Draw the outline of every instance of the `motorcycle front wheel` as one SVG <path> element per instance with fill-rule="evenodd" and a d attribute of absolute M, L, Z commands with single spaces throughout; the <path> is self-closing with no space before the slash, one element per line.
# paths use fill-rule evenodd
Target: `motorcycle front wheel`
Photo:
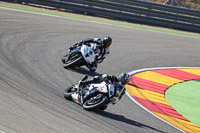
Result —
<path fill-rule="evenodd" d="M 66 55 L 62 57 L 62 61 L 65 65 L 66 61 L 66 60 L 68 56 L 68 54 L 66 54 Z"/>
<path fill-rule="evenodd" d="M 92 97 L 84 102 L 82 106 L 84 107 L 82 108 L 88 111 L 94 111 L 104 106 L 108 103 L 108 98 L 105 96 L 101 94 L 93 97 Z"/>
<path fill-rule="evenodd" d="M 80 64 L 82 64 L 80 63 L 84 60 L 83 59 L 82 55 L 78 54 L 74 55 L 73 57 L 69 57 L 71 58 L 64 64 L 64 68 L 68 68 L 66 69 L 71 68 L 78 66 Z"/>
<path fill-rule="evenodd" d="M 73 86 L 66 88 L 64 92 L 64 98 L 68 100 L 71 100 L 72 102 L 72 96 L 71 95 L 75 93 L 77 90 L 78 89 L 74 88 L 74 86 Z"/>

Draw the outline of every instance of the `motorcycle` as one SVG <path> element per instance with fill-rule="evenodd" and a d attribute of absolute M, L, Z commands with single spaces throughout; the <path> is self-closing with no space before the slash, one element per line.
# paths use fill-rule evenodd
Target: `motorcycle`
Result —
<path fill-rule="evenodd" d="M 92 71 L 94 71 L 97 69 L 93 69 L 91 64 L 98 58 L 100 51 L 97 49 L 95 44 L 94 43 L 90 43 L 90 44 L 79 46 L 78 46 L 75 48 L 69 51 L 68 54 L 66 54 L 62 59 L 63 64 L 64 62 L 64 68 L 68 69 L 70 68 L 79 67 L 85 65 Z M 95 67 L 97 67 L 96 65 Z"/>
<path fill-rule="evenodd" d="M 67 88 L 64 92 L 64 95 L 65 99 L 73 101 L 78 104 L 82 106 L 83 108 L 84 109 L 88 111 L 94 111 L 99 109 L 100 110 L 105 110 L 110 103 L 112 104 L 116 104 L 121 96 L 124 95 L 121 93 L 117 98 L 115 95 L 115 89 L 113 84 L 108 81 L 106 82 L 104 81 L 100 83 L 94 83 L 85 85 L 81 87 L 80 88 L 80 83 L 88 78 L 87 74 L 86 76 L 85 76 L 81 79 L 77 85 L 72 85 L 72 86 Z M 122 89 L 124 89 L 123 91 L 124 93 L 125 88 Z"/>

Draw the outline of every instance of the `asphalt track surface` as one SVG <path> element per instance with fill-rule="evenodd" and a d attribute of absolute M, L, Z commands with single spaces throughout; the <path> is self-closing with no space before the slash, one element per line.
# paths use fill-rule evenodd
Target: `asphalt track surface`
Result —
<path fill-rule="evenodd" d="M 74 132 L 89 133 L 110 133 L 124 132 L 131 133 L 176 133 L 181 132 L 151 115 L 133 102 L 125 95 L 119 103 L 113 106 L 111 104 L 106 111 L 90 112 L 84 110 L 78 105 L 63 98 L 63 92 L 66 87 L 76 83 L 85 74 L 92 76 L 105 73 L 109 74 L 118 75 L 122 72 L 128 72 L 138 69 L 156 67 L 173 67 L 180 66 L 195 67 L 200 65 L 199 57 L 200 51 L 200 39 L 142 30 L 108 25 L 69 19 L 53 17 L 8 10 L 6 9 L 0 9 L 0 131 L 7 133 L 70 133 Z M 113 37 L 113 42 L 110 55 L 106 58 L 104 62 L 99 65 L 96 73 L 89 72 L 85 67 L 72 71 L 67 70 L 62 67 L 61 58 L 66 52 L 66 49 L 75 42 L 88 37 L 103 37 L 107 35 Z"/>

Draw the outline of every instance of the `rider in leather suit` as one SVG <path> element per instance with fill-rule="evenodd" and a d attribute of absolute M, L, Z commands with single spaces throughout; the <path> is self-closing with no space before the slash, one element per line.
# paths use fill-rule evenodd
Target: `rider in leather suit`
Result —
<path fill-rule="evenodd" d="M 107 54 L 109 54 L 110 51 L 109 48 L 112 43 L 112 41 L 111 37 L 108 36 L 102 39 L 98 38 L 90 39 L 90 38 L 83 40 L 81 40 L 81 42 L 75 44 L 68 49 L 71 50 L 77 47 L 78 46 L 85 45 L 89 45 L 91 43 L 95 43 L 96 45 L 96 51 L 99 51 L 99 55 L 95 61 L 91 64 L 87 64 L 90 65 L 91 70 L 94 71 L 97 69 L 97 63 L 101 63 L 105 58 Z"/>
<path fill-rule="evenodd" d="M 113 76 L 115 75 L 110 75 L 104 74 L 100 76 L 96 76 L 88 80 L 83 81 L 79 84 L 83 86 L 87 84 L 95 83 L 99 83 L 104 82 L 102 81 L 108 82 L 110 81 L 115 87 L 114 86 L 115 90 L 115 103 L 117 103 L 121 98 L 124 95 L 125 91 L 125 86 L 130 80 L 130 75 L 126 73 L 122 73 L 118 76 L 120 77 Z M 84 95 L 84 92 L 81 94 Z"/>

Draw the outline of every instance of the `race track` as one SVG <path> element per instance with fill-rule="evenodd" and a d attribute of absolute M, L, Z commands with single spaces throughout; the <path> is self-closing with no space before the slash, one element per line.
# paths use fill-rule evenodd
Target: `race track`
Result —
<path fill-rule="evenodd" d="M 200 39 L 156 32 L 135 29 L 95 23 L 70 19 L 61 18 L 28 13 L 9 10 L 0 8 L 0 132 L 11 133 L 75 133 L 79 132 L 84 133 L 121 133 L 125 132 L 130 133 L 178 133 L 180 131 L 170 126 L 151 115 L 134 103 L 125 95 L 119 103 L 114 106 L 109 106 L 107 110 L 95 113 L 83 110 L 80 106 L 72 102 L 65 100 L 63 96 L 63 92 L 66 87 L 76 83 L 85 74 L 92 76 L 105 73 L 109 74 L 118 75 L 122 72 L 129 72 L 138 69 L 156 67 L 173 67 L 182 66 L 193 67 L 200 66 L 199 56 L 200 50 Z M 61 57 L 66 53 L 67 48 L 79 40 L 90 37 L 103 37 L 107 35 L 113 37 L 113 42 L 110 55 L 106 58 L 104 62 L 99 65 L 96 73 L 89 72 L 84 66 L 80 70 L 72 71 L 67 70 L 62 67 Z"/>

